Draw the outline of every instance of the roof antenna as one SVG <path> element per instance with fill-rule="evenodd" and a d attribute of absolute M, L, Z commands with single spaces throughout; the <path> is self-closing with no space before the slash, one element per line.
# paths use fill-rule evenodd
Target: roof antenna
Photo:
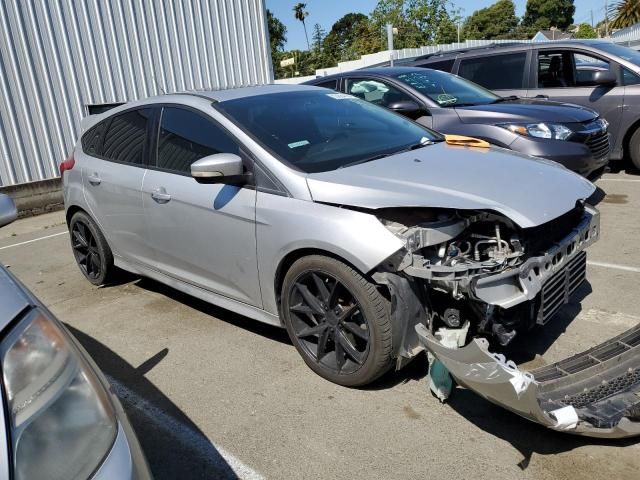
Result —
<path fill-rule="evenodd" d="M 163 95 L 167 95 L 165 91 L 159 83 L 156 76 L 154 74 L 152 77 L 158 91 L 159 90 Z"/>

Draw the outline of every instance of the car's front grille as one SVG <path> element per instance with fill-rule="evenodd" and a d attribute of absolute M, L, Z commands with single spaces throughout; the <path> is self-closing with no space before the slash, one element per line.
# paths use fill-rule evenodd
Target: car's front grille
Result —
<path fill-rule="evenodd" d="M 547 280 L 543 286 L 541 294 L 541 304 L 537 321 L 540 324 L 544 324 L 569 300 L 569 296 L 579 287 L 586 277 L 586 252 L 582 251 L 569 261 L 566 265 Z"/>
<path fill-rule="evenodd" d="M 610 148 L 609 135 L 606 131 L 604 131 L 591 135 L 585 142 L 589 148 L 594 158 L 599 160 L 604 158 L 608 156 Z"/>

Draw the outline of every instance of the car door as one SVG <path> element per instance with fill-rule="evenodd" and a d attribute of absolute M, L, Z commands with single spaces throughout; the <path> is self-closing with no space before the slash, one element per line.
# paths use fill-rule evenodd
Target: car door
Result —
<path fill-rule="evenodd" d="M 144 213 L 142 199 L 142 187 L 148 157 L 151 108 L 139 108 L 126 111 L 113 116 L 98 124 L 85 134 L 82 151 L 76 152 L 80 157 L 78 162 L 81 167 L 84 196 L 92 218 L 97 222 L 105 236 L 114 254 L 125 259 L 145 263 L 150 262 L 150 254 L 145 244 Z M 85 146 L 85 137 L 91 141 Z"/>
<path fill-rule="evenodd" d="M 222 184 L 198 183 L 190 174 L 190 165 L 200 158 L 217 153 L 241 154 L 240 145 L 222 126 L 204 113 L 180 106 L 166 105 L 158 113 L 158 131 L 153 146 L 152 162 L 143 183 L 143 203 L 146 216 L 148 243 L 154 254 L 156 269 L 174 278 L 242 302 L 261 307 L 256 254 L 255 221 L 256 192 L 254 188 Z"/>
<path fill-rule="evenodd" d="M 489 55 L 472 57 L 463 57 L 459 62 L 457 69 L 457 74 L 502 96 L 525 96 L 527 92 L 526 87 L 528 80 L 527 59 L 530 54 L 528 50 L 501 54 L 493 53 Z"/>
<path fill-rule="evenodd" d="M 615 146 L 623 140 L 617 137 L 622 116 L 624 100 L 624 87 L 620 81 L 615 85 L 596 85 L 592 80 L 593 74 L 599 70 L 609 70 L 618 75 L 619 65 L 603 57 L 584 50 L 572 49 L 539 49 L 535 52 L 534 75 L 532 86 L 527 93 L 528 97 L 545 96 L 551 100 L 576 104 L 591 108 L 596 111 L 609 122 L 609 131 L 611 135 L 611 144 Z"/>
<path fill-rule="evenodd" d="M 428 111 L 421 101 L 400 87 L 378 77 L 371 77 L 359 76 L 357 77 L 347 77 L 343 79 L 344 88 L 346 93 L 350 94 L 374 104 L 393 110 L 392 105 L 402 102 L 413 102 L 420 106 L 420 111 L 416 114 L 409 117 L 427 127 L 433 126 L 432 116 L 427 115 Z M 404 112 L 398 111 L 398 113 L 404 114 Z"/>

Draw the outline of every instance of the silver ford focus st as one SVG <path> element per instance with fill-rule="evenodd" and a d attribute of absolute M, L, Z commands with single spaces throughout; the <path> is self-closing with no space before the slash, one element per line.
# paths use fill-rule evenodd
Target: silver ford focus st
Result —
<path fill-rule="evenodd" d="M 85 131 L 70 157 L 62 165 L 66 211 L 74 255 L 84 275 L 94 284 L 105 284 L 118 268 L 143 275 L 220 306 L 255 319 L 286 328 L 295 347 L 309 367 L 328 380 L 347 386 L 363 386 L 427 349 L 461 383 L 527 417 L 558 429 L 565 424 L 544 412 L 563 408 L 567 389 L 578 388 L 577 379 L 567 374 L 557 399 L 537 394 L 544 377 L 519 371 L 526 380 L 512 403 L 503 384 L 504 395 L 494 395 L 487 381 L 470 382 L 464 356 L 483 336 L 499 348 L 518 335 L 534 335 L 530 328 L 547 323 L 585 279 L 587 247 L 599 237 L 599 213 L 585 202 L 596 189 L 590 182 L 555 163 L 519 155 L 464 138 L 446 138 L 403 117 L 350 96 L 317 87 L 271 85 L 234 90 L 167 95 L 127 104 L 86 120 Z M 492 355 L 492 366 L 497 372 L 513 367 Z M 620 413 L 609 421 L 614 426 L 631 416 Z M 531 395 L 522 395 L 522 389 L 531 388 Z M 593 425 L 580 416 L 581 425 Z"/>

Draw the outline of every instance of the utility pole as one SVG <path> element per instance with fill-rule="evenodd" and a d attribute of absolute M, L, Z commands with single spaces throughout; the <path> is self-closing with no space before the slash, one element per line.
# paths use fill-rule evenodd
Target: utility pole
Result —
<path fill-rule="evenodd" d="M 594 27 L 594 23 L 593 10 L 592 8 L 590 12 L 591 14 L 591 25 L 593 29 Z"/>
<path fill-rule="evenodd" d="M 607 0 L 605 0 L 605 38 L 609 37 L 608 18 L 608 4 Z"/>
<path fill-rule="evenodd" d="M 390 66 L 392 67 L 394 66 L 393 41 L 393 27 L 391 23 L 387 23 L 386 25 L 387 37 L 387 41 L 390 58 Z"/>

